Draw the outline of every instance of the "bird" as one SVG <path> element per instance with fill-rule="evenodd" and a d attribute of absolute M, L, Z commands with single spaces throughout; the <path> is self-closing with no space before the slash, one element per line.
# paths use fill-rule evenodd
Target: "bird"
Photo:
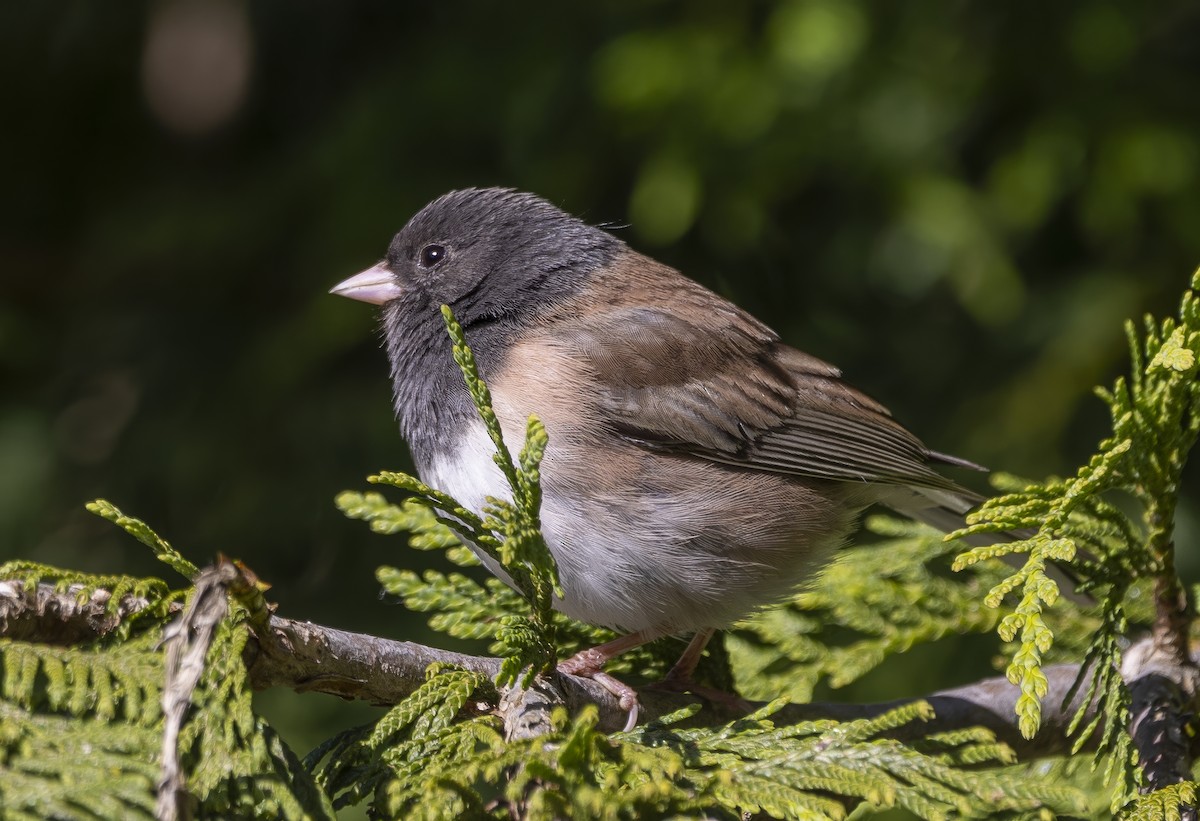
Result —
<path fill-rule="evenodd" d="M 942 474 L 948 468 L 983 470 L 973 462 L 930 449 L 877 402 L 844 381 L 838 368 L 786 344 L 775 331 L 727 299 L 534 194 L 507 188 L 469 188 L 450 192 L 425 205 L 394 236 L 383 260 L 333 287 L 332 293 L 379 306 L 398 422 L 421 480 L 478 513 L 488 497 L 512 498 L 504 477 L 491 457 L 494 449 L 456 365 L 440 308 L 448 304 L 463 328 L 509 447 L 520 448 L 530 414 L 538 414 L 549 437 L 541 467 L 543 536 L 557 566 L 562 592 L 554 607 L 573 619 L 615 630 L 620 637 L 560 662 L 559 671 L 593 678 L 618 698 L 632 728 L 637 719 L 637 691 L 603 671 L 606 663 L 620 653 L 665 636 L 692 636 L 666 681 L 685 690 L 711 636 L 758 609 L 784 598 L 820 569 L 846 540 L 862 510 L 877 503 L 945 531 L 956 527 L 983 498 Z M 512 585 L 491 557 L 475 549 L 485 567 Z"/>

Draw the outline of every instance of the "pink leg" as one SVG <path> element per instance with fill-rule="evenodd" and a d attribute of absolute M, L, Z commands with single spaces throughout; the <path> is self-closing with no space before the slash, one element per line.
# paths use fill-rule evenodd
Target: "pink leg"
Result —
<path fill-rule="evenodd" d="M 702 656 L 703 651 L 716 630 L 712 627 L 697 632 L 693 637 L 682 655 L 664 678 L 664 683 L 677 683 L 686 684 L 691 682 L 693 674 Z"/>
<path fill-rule="evenodd" d="M 558 669 L 561 673 L 592 679 L 617 698 L 622 709 L 628 711 L 628 719 L 624 729 L 627 733 L 636 725 L 639 712 L 637 691 L 602 670 L 604 665 L 617 655 L 640 646 L 663 636 L 663 631 L 636 631 L 593 648 L 586 649 L 559 663 Z M 748 712 L 749 704 L 736 695 L 693 683 L 692 676 L 707 644 L 716 631 L 709 628 L 696 633 L 680 658 L 661 682 L 650 686 L 678 692 L 690 692 L 736 713 Z"/>
<path fill-rule="evenodd" d="M 750 711 L 750 704 L 738 696 L 712 687 L 696 684 L 692 678 L 706 646 L 716 630 L 709 628 L 696 633 L 680 658 L 667 674 L 663 680 L 651 686 L 671 691 L 692 693 L 734 714 L 743 714 Z"/>
<path fill-rule="evenodd" d="M 627 711 L 628 717 L 624 730 L 628 732 L 636 725 L 639 711 L 636 691 L 614 677 L 604 672 L 602 668 L 609 660 L 622 653 L 660 637 L 663 633 L 651 631 L 638 631 L 593 648 L 585 649 L 558 664 L 558 671 L 562 673 L 592 679 L 618 698 L 621 708 Z"/>

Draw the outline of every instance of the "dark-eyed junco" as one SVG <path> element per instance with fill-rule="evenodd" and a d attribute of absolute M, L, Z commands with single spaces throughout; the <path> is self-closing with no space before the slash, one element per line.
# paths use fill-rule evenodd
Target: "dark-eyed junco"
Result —
<path fill-rule="evenodd" d="M 556 606 L 570 617 L 622 631 L 623 637 L 562 662 L 563 671 L 596 677 L 633 709 L 634 692 L 602 672 L 604 662 L 623 651 L 665 635 L 695 634 L 669 678 L 683 686 L 711 635 L 762 605 L 784 597 L 828 559 L 864 508 L 876 502 L 943 529 L 956 526 L 980 498 L 938 473 L 939 466 L 974 467 L 971 463 L 930 450 L 877 403 L 843 382 L 837 368 L 783 344 L 772 330 L 732 303 L 534 195 L 503 189 L 470 189 L 448 193 L 426 206 L 394 237 L 383 262 L 335 286 L 333 293 L 381 305 L 397 414 L 422 480 L 479 511 L 486 496 L 507 497 L 508 490 L 453 356 L 439 307 L 448 303 L 462 324 L 511 447 L 521 447 L 528 415 L 539 414 L 550 437 L 542 468 L 544 535 L 557 563 L 565 596 Z"/>

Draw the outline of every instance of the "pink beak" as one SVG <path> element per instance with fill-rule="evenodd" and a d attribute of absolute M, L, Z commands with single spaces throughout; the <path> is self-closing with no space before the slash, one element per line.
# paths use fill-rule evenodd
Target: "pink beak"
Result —
<path fill-rule="evenodd" d="M 402 292 L 393 274 L 386 267 L 383 261 L 376 265 L 357 274 L 341 282 L 332 288 L 330 293 L 373 304 L 381 305 L 400 296 Z"/>

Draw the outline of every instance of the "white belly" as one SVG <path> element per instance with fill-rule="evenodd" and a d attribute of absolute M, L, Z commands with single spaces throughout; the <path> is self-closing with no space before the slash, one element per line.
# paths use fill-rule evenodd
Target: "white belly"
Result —
<path fill-rule="evenodd" d="M 711 465 L 711 481 L 699 481 L 681 493 L 639 493 L 630 485 L 600 494 L 593 488 L 564 493 L 555 473 L 554 435 L 542 468 L 543 483 L 542 532 L 555 559 L 565 595 L 554 607 L 574 619 L 625 631 L 644 630 L 684 633 L 708 627 L 725 627 L 756 606 L 787 593 L 839 539 L 840 535 L 800 550 L 776 550 L 750 558 L 746 551 L 711 536 L 717 523 L 705 522 L 703 512 L 712 509 L 711 498 L 723 493 L 721 466 Z M 453 456 L 434 461 L 425 471 L 424 482 L 447 493 L 473 512 L 481 513 L 488 496 L 511 500 L 508 486 L 491 457 L 494 448 L 481 422 L 473 423 Z M 485 566 L 508 584 L 512 582 L 489 556 L 473 548 Z M 754 533 L 744 536 L 753 544 Z"/>
<path fill-rule="evenodd" d="M 555 608 L 572 618 L 589 623 L 633 630 L 655 625 L 665 617 L 658 607 L 653 607 L 653 615 L 644 614 L 644 606 L 632 601 L 624 577 L 629 569 L 631 555 L 653 556 L 654 552 L 627 537 L 628 526 L 614 526 L 612 509 L 590 517 L 574 503 L 547 489 L 547 468 L 553 470 L 553 459 L 543 464 L 543 501 L 540 513 L 543 536 L 557 564 L 565 598 L 555 601 Z M 511 490 L 492 457 L 494 446 L 482 423 L 475 420 L 461 440 L 459 449 L 453 456 L 434 460 L 422 478 L 427 484 L 450 495 L 466 508 L 481 515 L 489 497 L 511 501 Z M 495 560 L 474 545 L 469 545 L 486 568 L 511 587 L 512 581 Z M 513 455 L 519 451 L 510 445 Z"/>

